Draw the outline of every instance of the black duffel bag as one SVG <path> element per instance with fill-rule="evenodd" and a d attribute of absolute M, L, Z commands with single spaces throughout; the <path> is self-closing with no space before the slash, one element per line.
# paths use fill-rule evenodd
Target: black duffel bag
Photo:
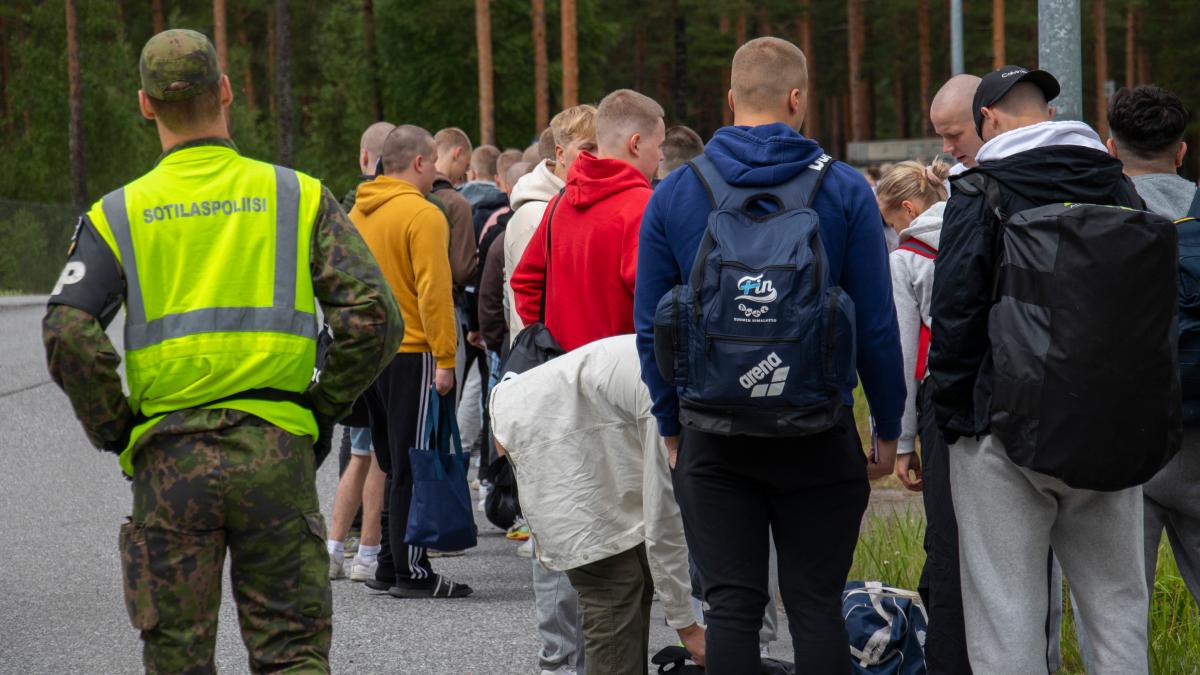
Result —
<path fill-rule="evenodd" d="M 488 521 L 500 529 L 507 530 L 512 527 L 516 520 L 521 514 L 517 484 L 512 466 L 506 454 L 495 459 L 490 463 L 489 468 L 492 473 L 492 488 L 485 499 L 485 515 Z"/>

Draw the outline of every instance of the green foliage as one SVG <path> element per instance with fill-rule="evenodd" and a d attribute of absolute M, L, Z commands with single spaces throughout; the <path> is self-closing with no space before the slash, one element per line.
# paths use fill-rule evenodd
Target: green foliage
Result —
<path fill-rule="evenodd" d="M 1183 581 L 1166 538 L 1160 543 L 1154 591 L 1151 599 L 1150 616 L 1150 653 L 1152 673 L 1200 673 L 1200 610 Z M 895 587 L 916 590 L 925 558 L 923 543 L 925 525 L 923 513 L 907 511 L 873 515 L 865 520 L 850 573 L 850 580 L 878 580 Z M 1061 632 L 1063 667 L 1059 672 L 1068 675 L 1084 673 L 1068 589 L 1064 588 L 1064 614 Z"/>
<path fill-rule="evenodd" d="M 67 248 L 74 223 L 71 208 L 0 200 L 0 241 L 5 243 L 0 249 L 0 289 L 28 293 L 48 293 L 58 277 L 66 257 Z"/>

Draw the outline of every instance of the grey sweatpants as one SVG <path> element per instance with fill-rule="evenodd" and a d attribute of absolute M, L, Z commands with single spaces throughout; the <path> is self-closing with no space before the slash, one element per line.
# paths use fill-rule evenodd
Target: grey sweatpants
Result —
<path fill-rule="evenodd" d="M 1148 589 L 1153 589 L 1159 542 L 1165 529 L 1181 575 L 1194 598 L 1200 599 L 1200 429 L 1188 428 L 1185 432 L 1181 451 L 1153 478 L 1143 486 L 1144 504 L 1146 579 Z"/>
<path fill-rule="evenodd" d="M 581 613 L 578 596 L 565 572 L 550 570 L 544 567 L 534 554 L 532 561 L 535 614 L 542 645 L 538 653 L 539 666 L 542 670 L 553 671 L 563 667 L 574 668 L 579 675 L 583 675 L 585 655 Z"/>
<path fill-rule="evenodd" d="M 974 672 L 992 675 L 1047 673 L 1047 635 L 1050 630 L 1052 547 L 1071 586 L 1088 639 L 1084 647 L 1090 675 L 1136 675 L 1148 673 L 1148 597 L 1144 575 L 1142 494 L 1140 487 L 1110 493 L 1073 489 L 1056 478 L 1022 468 L 1010 461 L 998 439 L 989 435 L 980 440 L 962 438 L 949 449 L 955 511 L 959 525 L 959 543 L 965 625 L 969 656 Z"/>

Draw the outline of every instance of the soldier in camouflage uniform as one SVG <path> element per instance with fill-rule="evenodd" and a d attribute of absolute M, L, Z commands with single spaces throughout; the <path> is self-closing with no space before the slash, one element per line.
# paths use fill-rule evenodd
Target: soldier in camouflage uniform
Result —
<path fill-rule="evenodd" d="M 234 408 L 235 396 L 144 420 L 124 394 L 117 368 L 121 359 L 104 330 L 135 289 L 127 256 L 116 256 L 98 228 L 95 209 L 79 222 L 62 278 L 51 297 L 43 328 L 49 370 L 55 382 L 65 391 L 92 445 L 120 455 L 133 484 L 132 518 L 121 528 L 120 543 L 128 613 L 144 642 L 144 662 L 147 672 L 212 673 L 223 561 L 229 550 L 233 590 L 252 672 L 328 672 L 332 606 L 324 528 L 315 485 L 314 435 L 292 433 L 258 416 Z M 320 377 L 302 396 L 324 435 L 394 355 L 404 332 L 399 310 L 370 252 L 329 190 L 320 189 L 310 247 L 311 289 L 335 338 L 327 349 Z M 203 35 L 189 31 L 167 31 L 149 40 L 141 56 L 142 86 L 152 106 L 219 87 L 221 108 L 230 102 L 228 79 L 217 70 L 214 48 Z M 161 115 L 157 120 L 164 148 L 160 163 L 199 147 L 212 154 L 234 149 L 221 114 L 218 121 L 190 134 L 165 129 Z M 187 261 L 200 264 L 209 251 L 189 251 Z"/>

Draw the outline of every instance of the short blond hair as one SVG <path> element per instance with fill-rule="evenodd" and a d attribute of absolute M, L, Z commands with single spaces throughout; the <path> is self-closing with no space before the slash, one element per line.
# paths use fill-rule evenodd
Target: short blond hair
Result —
<path fill-rule="evenodd" d="M 776 37 L 761 37 L 746 42 L 734 54 L 731 69 L 731 88 L 735 107 L 758 111 L 769 110 L 785 105 L 790 92 L 795 89 L 806 92 L 808 85 L 807 63 L 804 53 L 791 42 Z"/>
<path fill-rule="evenodd" d="M 496 176 L 501 177 L 505 177 L 510 167 L 522 161 L 522 151 L 515 149 L 509 149 L 502 152 L 498 157 L 496 163 Z"/>
<path fill-rule="evenodd" d="M 455 127 L 450 127 L 439 130 L 434 136 L 434 140 L 440 154 L 447 154 L 454 148 L 461 148 L 464 154 L 470 154 L 472 151 L 472 144 L 468 136 L 462 129 Z"/>
<path fill-rule="evenodd" d="M 497 161 L 500 155 L 500 151 L 496 146 L 486 144 L 478 147 L 471 153 L 470 162 L 470 167 L 474 172 L 477 180 L 493 181 L 497 175 Z"/>
<path fill-rule="evenodd" d="M 928 166 L 916 161 L 908 161 L 900 162 L 887 169 L 877 183 L 875 190 L 878 203 L 881 211 L 890 211 L 899 207 L 903 201 L 908 200 L 920 206 L 920 210 L 924 211 L 934 204 L 947 199 L 945 181 L 949 173 L 950 166 L 941 160 L 936 160 Z"/>
<path fill-rule="evenodd" d="M 566 147 L 573 141 L 578 139 L 595 140 L 596 136 L 595 119 L 596 109 L 593 105 L 581 104 L 563 110 L 554 116 L 550 123 L 553 143 L 558 146 Z"/>
<path fill-rule="evenodd" d="M 598 145 L 602 147 L 620 144 L 636 132 L 646 138 L 652 134 L 665 115 L 663 108 L 651 98 L 630 89 L 618 89 L 604 97 L 597 108 L 595 125 Z"/>

